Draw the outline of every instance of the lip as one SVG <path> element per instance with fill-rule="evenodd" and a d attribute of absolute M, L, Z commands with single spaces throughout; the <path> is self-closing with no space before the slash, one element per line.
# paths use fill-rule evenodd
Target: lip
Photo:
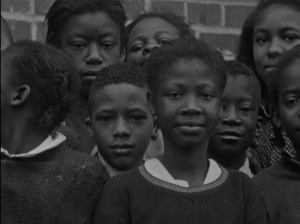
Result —
<path fill-rule="evenodd" d="M 264 67 L 265 71 L 270 72 L 272 72 L 276 67 L 276 65 L 274 64 L 270 64 L 268 65 L 267 65 Z"/>
<path fill-rule="evenodd" d="M 118 144 L 114 144 L 109 147 L 113 150 L 114 154 L 123 155 L 123 156 L 126 155 L 130 154 L 133 151 L 134 145 L 129 143 L 116 143 Z"/>
<path fill-rule="evenodd" d="M 193 121 L 186 121 L 188 122 L 183 122 L 177 125 L 177 127 L 180 131 L 181 132 L 185 134 L 196 134 L 200 133 L 203 129 L 203 125 L 201 123 Z"/>
<path fill-rule="evenodd" d="M 218 134 L 220 138 L 225 139 L 223 140 L 228 140 L 237 141 L 241 139 L 242 138 L 242 134 L 236 131 L 224 131 Z"/>
<path fill-rule="evenodd" d="M 85 72 L 81 74 L 82 79 L 89 80 L 94 80 L 97 76 L 99 74 L 100 70 L 91 70 L 86 72 Z"/>

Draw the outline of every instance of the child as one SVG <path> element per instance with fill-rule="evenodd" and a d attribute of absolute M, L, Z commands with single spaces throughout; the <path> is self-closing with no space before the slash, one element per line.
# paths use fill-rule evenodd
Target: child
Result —
<path fill-rule="evenodd" d="M 56 0 L 51 7 L 46 17 L 46 21 L 48 26 L 48 30 L 46 39 L 47 43 L 52 44 L 65 53 L 72 59 L 76 66 L 77 71 L 81 79 L 82 88 L 73 109 L 68 115 L 65 121 L 66 125 L 72 129 L 78 135 L 81 145 L 83 151 L 89 154 L 95 145 L 95 141 L 90 136 L 85 124 L 85 120 L 88 116 L 88 99 L 90 87 L 98 72 L 107 66 L 118 63 L 123 61 L 125 57 L 125 45 L 127 37 L 125 27 L 126 17 L 124 9 L 119 0 Z"/>
<path fill-rule="evenodd" d="M 143 66 L 151 54 L 152 50 L 160 47 L 176 39 L 191 36 L 193 36 L 193 32 L 189 25 L 184 22 L 183 18 L 180 17 L 174 14 L 166 13 L 147 13 L 141 15 L 132 22 L 127 28 L 129 39 L 127 47 L 127 61 L 136 65 Z"/>
<path fill-rule="evenodd" d="M 22 41 L 14 44 L 1 52 L 1 223 L 75 223 L 93 223 L 93 213 L 102 188 L 108 176 L 104 166 L 94 158 L 85 155 L 68 148 L 65 143 L 66 137 L 55 130 L 64 119 L 76 94 L 79 86 L 79 82 L 70 60 L 59 51 L 52 47 L 44 44 L 31 41 Z"/>
<path fill-rule="evenodd" d="M 156 50 L 151 55 L 145 66 L 146 71 L 149 76 L 150 88 L 153 94 L 153 106 L 156 111 L 158 123 L 163 133 L 165 153 L 161 161 L 155 159 L 146 161 L 146 163 L 138 168 L 112 178 L 105 186 L 99 207 L 96 212 L 96 223 L 108 223 L 112 224 L 121 223 L 170 223 L 174 224 L 191 223 L 224 223 L 224 219 L 228 223 L 266 223 L 265 210 L 255 189 L 249 178 L 245 174 L 235 171 L 228 171 L 212 160 L 207 160 L 207 150 L 209 138 L 218 123 L 222 95 L 226 82 L 226 75 L 224 71 L 224 60 L 220 53 L 195 38 L 184 38 Z"/>
<path fill-rule="evenodd" d="M 151 54 L 152 50 L 160 47 L 180 37 L 193 36 L 193 32 L 189 25 L 184 22 L 183 18 L 180 17 L 174 14 L 166 13 L 147 13 L 141 15 L 136 19 L 129 25 L 128 24 L 127 29 L 129 36 L 129 40 L 127 48 L 127 61 L 136 65 L 143 66 Z M 161 132 L 156 126 L 151 138 L 149 146 L 145 154 L 145 159 L 147 160 L 153 158 L 161 158 L 163 154 L 163 142 Z"/>
<path fill-rule="evenodd" d="M 299 74 L 300 68 L 300 46 L 298 46 L 287 52 L 281 59 L 275 72 L 275 78 L 272 79 L 270 86 L 270 94 L 272 102 L 272 118 L 277 126 L 284 129 L 293 144 L 295 151 L 296 151 L 294 160 L 288 153 L 284 152 L 283 151 L 281 160 L 272 167 L 262 172 L 253 179 L 263 197 L 264 202 L 268 210 L 268 214 L 270 223 L 282 223 L 289 224 L 300 223 L 300 152 L 300 78 Z"/>
<path fill-rule="evenodd" d="M 236 61 L 226 61 L 227 83 L 224 92 L 224 100 L 220 118 L 220 122 L 210 139 L 209 150 L 210 157 L 214 159 L 225 167 L 235 169 L 245 173 L 251 178 L 253 177 L 253 172 L 251 171 L 249 161 L 246 153 L 248 148 L 252 145 L 255 135 L 259 134 L 260 120 L 258 117 L 258 113 L 260 106 L 260 97 L 261 97 L 259 81 L 258 80 L 251 70 L 244 65 Z"/>
<path fill-rule="evenodd" d="M 6 22 L 2 16 L 1 14 L 1 51 L 3 50 L 12 44 L 13 40 L 12 42 L 12 37 L 9 29 Z"/>
<path fill-rule="evenodd" d="M 92 87 L 89 100 L 90 118 L 88 121 L 89 127 L 93 136 L 96 140 L 98 151 L 97 155 L 106 167 L 110 174 L 110 176 L 114 176 L 124 171 L 132 169 L 143 164 L 143 156 L 149 143 L 153 127 L 153 120 L 150 109 L 149 94 L 147 90 L 147 81 L 146 77 L 138 67 L 130 64 L 117 64 L 103 69 L 97 77 Z"/>
<path fill-rule="evenodd" d="M 248 18 L 244 24 L 241 35 L 238 55 L 237 60 L 245 64 L 255 72 L 261 82 L 262 92 L 262 111 L 261 115 L 263 119 L 261 135 L 257 139 L 257 150 L 262 168 L 266 168 L 272 165 L 279 160 L 281 151 L 284 150 L 292 156 L 295 154 L 290 140 L 284 136 L 283 140 L 281 133 L 274 125 L 271 119 L 270 114 L 269 98 L 267 95 L 267 82 L 271 72 L 276 68 L 279 59 L 282 53 L 292 48 L 300 43 L 300 0 L 261 0 L 253 13 Z"/>

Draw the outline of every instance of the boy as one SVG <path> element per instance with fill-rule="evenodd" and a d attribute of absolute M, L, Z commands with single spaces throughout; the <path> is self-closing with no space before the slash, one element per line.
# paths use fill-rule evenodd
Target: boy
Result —
<path fill-rule="evenodd" d="M 153 121 L 149 99 L 149 93 L 147 90 L 147 80 L 140 68 L 130 64 L 118 64 L 104 68 L 97 77 L 92 87 L 89 100 L 90 116 L 88 120 L 88 125 L 93 136 L 96 140 L 98 153 L 97 155 L 106 167 L 109 172 L 110 176 L 114 176 L 124 171 L 140 166 L 143 162 L 143 156 L 149 144 L 153 126 Z"/>
<path fill-rule="evenodd" d="M 1 54 L 1 192 L 1 223 L 26 223 L 30 224 L 37 223 L 93 223 L 93 213 L 102 188 L 108 176 L 104 166 L 96 159 L 74 151 L 65 144 L 66 137 L 55 130 L 65 118 L 74 99 L 80 83 L 71 62 L 64 54 L 52 47 L 41 43 L 30 41 L 22 41 L 16 43 L 4 50 Z"/>
<path fill-rule="evenodd" d="M 187 223 L 191 224 L 202 223 L 219 224 L 224 222 L 233 224 L 250 223 L 266 223 L 265 210 L 257 193 L 249 178 L 242 173 L 235 171 L 228 171 L 212 160 L 207 159 L 208 141 L 219 120 L 219 115 L 222 95 L 226 82 L 226 75 L 224 71 L 224 61 L 220 53 L 195 38 L 183 38 L 162 47 L 153 52 L 145 66 L 146 71 L 149 76 L 150 89 L 153 94 L 153 106 L 156 112 L 158 124 L 163 132 L 165 153 L 160 161 L 156 159 L 150 160 L 138 168 L 112 178 L 104 187 L 101 203 L 96 212 L 96 222 L 115 224 L 120 223 L 167 223 L 178 224 Z"/>
<path fill-rule="evenodd" d="M 251 171 L 249 161 L 246 154 L 248 149 L 253 143 L 255 135 L 259 135 L 260 119 L 258 113 L 260 106 L 260 84 L 253 72 L 244 65 L 236 61 L 226 61 L 227 83 L 223 95 L 224 99 L 220 118 L 220 122 L 210 139 L 208 154 L 224 167 L 238 170 L 245 173 L 251 178 L 253 177 L 253 172 Z"/>
<path fill-rule="evenodd" d="M 274 72 L 270 81 L 270 87 L 269 91 L 272 102 L 272 118 L 277 127 L 284 130 L 292 142 L 296 153 L 295 158 L 292 158 L 287 152 L 282 152 L 282 156 L 281 160 L 270 168 L 263 171 L 253 178 L 254 182 L 257 186 L 267 208 L 268 212 L 269 223 L 280 223 L 291 224 L 300 223 L 300 136 L 300 78 L 299 74 L 300 68 L 300 46 L 297 46 L 283 55 L 278 64 L 277 70 Z"/>
<path fill-rule="evenodd" d="M 1 51 L 3 50 L 12 44 L 13 40 L 12 42 L 12 37 L 9 29 L 6 22 L 2 16 L 1 14 Z"/>
<path fill-rule="evenodd" d="M 78 135 L 82 149 L 85 153 L 89 154 L 95 145 L 95 141 L 90 136 L 85 124 L 85 120 L 88 116 L 88 98 L 91 85 L 96 76 L 96 74 L 106 66 L 122 62 L 125 57 L 125 47 L 127 37 L 125 26 L 126 19 L 125 11 L 119 0 L 56 0 L 47 13 L 46 20 L 48 27 L 46 42 L 56 47 L 68 55 L 74 63 L 81 80 L 82 87 L 73 109 L 66 118 L 65 123 L 69 127 Z"/>

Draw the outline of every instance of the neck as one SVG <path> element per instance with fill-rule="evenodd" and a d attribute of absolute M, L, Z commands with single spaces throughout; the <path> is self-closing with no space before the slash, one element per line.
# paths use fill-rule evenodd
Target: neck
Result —
<path fill-rule="evenodd" d="M 208 167 L 207 151 L 208 145 L 208 141 L 202 145 L 194 148 L 184 148 L 172 143 L 166 139 L 164 139 L 164 143 L 165 151 L 163 156 L 161 162 L 172 176 L 176 179 L 189 180 L 194 180 L 196 179 L 203 183 L 204 179 L 205 179 Z"/>
<path fill-rule="evenodd" d="M 223 167 L 233 169 L 238 170 L 244 165 L 246 158 L 246 152 L 240 155 L 235 157 L 231 157 L 221 156 L 213 153 L 209 153 L 209 157 L 213 159 L 222 165 Z"/>
<path fill-rule="evenodd" d="M 28 153 L 39 145 L 49 136 L 49 132 L 48 132 L 44 130 L 36 130 L 36 128 L 31 125 L 35 123 L 27 122 L 27 124 L 21 124 L 25 122 L 19 122 L 15 121 L 17 122 L 12 123 L 5 128 L 4 129 L 2 125 L 1 132 L 1 146 L 11 154 L 19 154 Z"/>

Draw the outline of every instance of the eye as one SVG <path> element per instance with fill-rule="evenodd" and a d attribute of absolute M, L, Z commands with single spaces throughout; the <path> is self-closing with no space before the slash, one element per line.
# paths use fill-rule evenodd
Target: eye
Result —
<path fill-rule="evenodd" d="M 300 38 L 296 35 L 290 34 L 289 34 L 284 37 L 285 41 L 289 42 L 293 42 L 295 40 Z"/>
<path fill-rule="evenodd" d="M 141 51 L 143 49 L 144 45 L 142 44 L 136 44 L 132 46 L 130 51 L 133 52 Z"/>
<path fill-rule="evenodd" d="M 169 93 L 168 96 L 168 97 L 172 99 L 176 99 L 182 97 L 182 95 L 178 92 L 171 92 L 173 93 Z"/>
<path fill-rule="evenodd" d="M 244 113 L 249 112 L 253 111 L 253 108 L 248 106 L 244 106 L 239 109 L 241 112 L 246 112 Z"/>
<path fill-rule="evenodd" d="M 99 116 L 98 119 L 99 120 L 103 122 L 108 122 L 112 120 L 112 117 L 110 116 Z"/>
<path fill-rule="evenodd" d="M 77 49 L 75 50 L 80 50 L 86 47 L 86 44 L 83 42 L 74 42 L 72 43 L 71 44 L 72 48 Z"/>
<path fill-rule="evenodd" d="M 292 106 L 298 103 L 299 101 L 299 99 L 295 98 L 290 98 L 286 100 L 285 104 L 288 106 Z"/>
<path fill-rule="evenodd" d="M 210 99 L 214 97 L 214 95 L 210 93 L 202 93 L 202 95 L 201 93 L 199 97 L 203 98 L 204 99 Z"/>
<path fill-rule="evenodd" d="M 172 40 L 168 38 L 161 38 L 163 39 L 159 39 L 158 42 L 160 45 L 164 45 L 170 43 Z"/>
<path fill-rule="evenodd" d="M 112 42 L 103 42 L 101 45 L 101 47 L 105 49 L 106 50 L 110 50 L 116 45 Z"/>
<path fill-rule="evenodd" d="M 131 118 L 132 120 L 137 121 L 145 120 L 147 118 L 143 115 L 132 115 Z"/>
<path fill-rule="evenodd" d="M 267 42 L 268 40 L 269 39 L 265 36 L 260 36 L 256 38 L 255 37 L 255 42 L 258 44 L 263 44 Z"/>

